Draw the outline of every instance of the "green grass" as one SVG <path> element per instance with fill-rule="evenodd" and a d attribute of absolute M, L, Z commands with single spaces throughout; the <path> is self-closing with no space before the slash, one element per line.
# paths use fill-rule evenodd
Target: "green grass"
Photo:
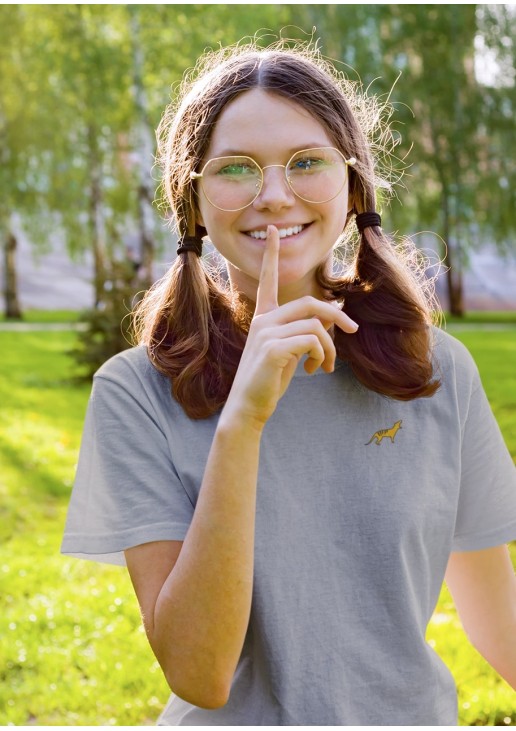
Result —
<path fill-rule="evenodd" d="M 71 384 L 72 363 L 65 354 L 76 338 L 72 332 L 0 332 L 0 404 L 1 414 L 0 451 L 0 647 L 0 723 L 19 725 L 152 725 L 170 694 L 142 630 L 136 603 L 126 570 L 67 558 L 58 554 L 89 389 Z M 516 694 L 490 668 L 465 639 L 448 593 L 445 587 L 426 636 L 450 668 L 459 686 L 460 725 L 516 725 Z M 458 333 L 477 359 L 488 394 L 512 453 L 516 457 L 516 337 L 514 332 Z"/>
<path fill-rule="evenodd" d="M 448 314 L 450 313 L 444 313 L 444 319 L 446 323 L 460 324 L 464 323 L 468 324 L 472 323 L 481 324 L 516 324 L 516 311 L 474 311 L 468 312 L 461 318 Z"/>
<path fill-rule="evenodd" d="M 152 725 L 168 697 L 168 689 L 143 633 L 133 591 L 125 570 L 62 557 L 58 552 L 79 444 L 89 387 L 79 388 L 67 382 L 72 365 L 64 354 L 74 343 L 73 333 L 0 333 L 0 397 L 2 424 L 0 439 L 0 511 L 0 723 L 50 725 Z"/>
<path fill-rule="evenodd" d="M 516 461 L 516 330 L 496 331 L 467 331 L 453 330 L 453 335 L 461 340 L 473 354 L 480 371 L 483 383 L 491 405 L 514 460 Z"/>
<path fill-rule="evenodd" d="M 69 323 L 76 322 L 81 314 L 80 311 L 74 310 L 24 310 L 22 322 L 33 323 Z M 2 313 L 0 316 L 0 322 L 5 322 L 6 320 L 5 315 Z M 7 320 L 9 322 L 13 322 L 13 320 Z"/>

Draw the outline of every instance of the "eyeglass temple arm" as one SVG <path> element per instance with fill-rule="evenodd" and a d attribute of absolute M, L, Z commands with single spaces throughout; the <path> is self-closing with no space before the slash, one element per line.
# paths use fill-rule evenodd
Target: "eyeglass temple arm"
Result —
<path fill-rule="evenodd" d="M 203 177 L 203 174 L 192 171 L 190 174 L 190 178 L 191 180 L 198 179 Z"/>

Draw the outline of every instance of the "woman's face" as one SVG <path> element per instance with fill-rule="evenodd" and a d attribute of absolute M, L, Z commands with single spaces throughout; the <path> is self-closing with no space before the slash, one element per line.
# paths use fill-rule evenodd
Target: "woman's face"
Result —
<path fill-rule="evenodd" d="M 218 210 L 208 201 L 199 185 L 199 223 L 205 227 L 212 242 L 227 262 L 231 285 L 255 301 L 265 241 L 251 236 L 252 232 L 265 231 L 270 223 L 280 230 L 303 226 L 302 231 L 281 238 L 279 261 L 279 285 L 278 300 L 280 304 L 305 295 L 320 297 L 315 281 L 314 272 L 321 262 L 331 263 L 333 246 L 344 228 L 348 209 L 348 182 L 334 199 L 325 203 L 308 203 L 294 195 L 286 181 L 284 167 L 270 167 L 264 171 L 264 182 L 260 193 L 253 203 L 242 210 L 230 212 Z M 298 104 L 260 89 L 253 89 L 242 94 L 229 104 L 219 117 L 202 164 L 213 158 L 229 155 L 245 155 L 251 157 L 263 168 L 267 166 L 285 165 L 295 151 L 319 147 L 335 147 L 322 124 Z"/>

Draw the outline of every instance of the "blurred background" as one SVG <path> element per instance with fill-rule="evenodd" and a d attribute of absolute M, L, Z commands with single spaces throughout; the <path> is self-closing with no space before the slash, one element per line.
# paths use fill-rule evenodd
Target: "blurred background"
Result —
<path fill-rule="evenodd" d="M 154 725 L 170 693 L 145 637 L 130 580 L 123 569 L 62 557 L 59 552 L 93 371 L 114 352 L 129 346 L 124 318 L 137 295 L 165 272 L 175 255 L 175 239 L 154 204 L 159 171 L 153 169 L 155 129 L 182 76 L 202 51 L 257 36 L 263 46 L 280 38 L 311 40 L 351 79 L 394 104 L 393 131 L 399 163 L 406 170 L 393 200 L 382 211 L 385 230 L 412 236 L 433 262 L 444 262 L 436 285 L 448 326 L 473 354 L 494 412 L 511 453 L 516 461 L 516 290 L 514 124 L 516 97 L 514 62 L 516 5 L 431 5 L 295 5 L 78 5 L 0 5 L 0 568 L 0 725 Z M 426 639 L 449 667 L 458 685 L 459 725 L 516 725 L 516 695 L 468 642 L 445 584 L 427 631 Z M 509 545 L 516 566 L 516 545 Z"/>
<path fill-rule="evenodd" d="M 183 73 L 205 48 L 216 48 L 256 34 L 263 46 L 278 38 L 313 40 L 341 71 L 374 94 L 389 97 L 395 108 L 393 131 L 399 142 L 396 153 L 406 170 L 394 198 L 384 212 L 385 229 L 415 236 L 416 244 L 444 263 L 437 287 L 443 307 L 459 317 L 467 310 L 516 310 L 515 199 L 515 168 L 513 159 L 515 98 L 514 40 L 516 5 L 413 5 L 180 5 L 2 5 L 0 11 L 0 230 L 5 316 L 20 318 L 25 309 L 100 307 L 106 289 L 113 289 L 113 262 L 126 262 L 138 276 L 138 286 L 143 289 L 164 272 L 174 255 L 173 239 L 153 204 L 159 171 L 152 171 L 156 126 Z"/>

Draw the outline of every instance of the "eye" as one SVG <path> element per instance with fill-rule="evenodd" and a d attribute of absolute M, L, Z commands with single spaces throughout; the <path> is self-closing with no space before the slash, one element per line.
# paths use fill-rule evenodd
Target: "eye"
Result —
<path fill-rule="evenodd" d="M 235 161 L 219 164 L 215 174 L 224 177 L 240 177 L 253 175 L 257 175 L 257 169 L 255 165 L 253 165 L 251 161 L 245 160 L 240 161 Z"/>
<path fill-rule="evenodd" d="M 289 172 L 296 173 L 301 173 L 316 172 L 325 168 L 328 164 L 328 160 L 322 157 L 311 155 L 301 157 L 297 158 L 292 161 L 289 166 Z"/>

